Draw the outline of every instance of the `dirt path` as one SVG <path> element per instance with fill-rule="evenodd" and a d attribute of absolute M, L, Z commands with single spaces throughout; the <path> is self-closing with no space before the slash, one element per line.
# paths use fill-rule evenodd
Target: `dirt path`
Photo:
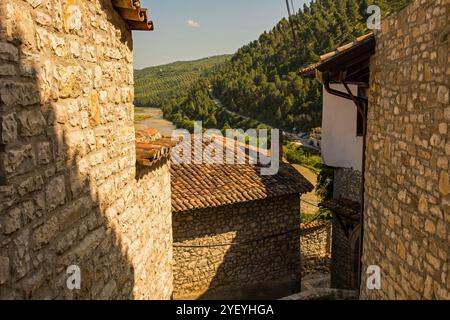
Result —
<path fill-rule="evenodd" d="M 302 201 L 301 205 L 301 209 L 302 213 L 311 214 L 316 213 L 318 209 L 317 207 L 320 201 L 318 196 L 316 194 L 314 189 L 313 191 L 305 194 L 301 197 Z M 316 187 L 317 181 L 317 174 L 311 170 L 300 165 L 294 165 L 293 166 L 309 181 Z"/>

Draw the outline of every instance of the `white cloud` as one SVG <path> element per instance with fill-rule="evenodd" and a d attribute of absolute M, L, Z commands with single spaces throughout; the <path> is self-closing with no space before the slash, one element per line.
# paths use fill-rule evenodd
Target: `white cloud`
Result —
<path fill-rule="evenodd" d="M 190 20 L 187 21 L 187 26 L 192 28 L 196 28 L 200 27 L 200 24 L 199 23 L 195 21 L 190 19 Z"/>

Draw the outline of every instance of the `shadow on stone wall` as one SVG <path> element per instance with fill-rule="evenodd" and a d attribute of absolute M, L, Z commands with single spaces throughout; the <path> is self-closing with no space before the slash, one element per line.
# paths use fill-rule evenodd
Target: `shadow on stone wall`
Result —
<path fill-rule="evenodd" d="M 27 29 L 27 19 L 12 22 L 13 32 L 7 38 L 2 8 L 0 8 L 0 102 L 1 127 L 0 139 L 0 299 L 105 299 L 112 298 L 133 299 L 134 270 L 117 230 L 110 223 L 105 215 L 105 209 L 99 204 L 97 182 L 92 177 L 93 168 L 88 160 L 95 160 L 90 155 L 103 148 L 95 138 L 89 142 L 89 136 L 82 137 L 71 134 L 67 129 L 69 121 L 68 110 L 60 106 L 66 102 L 55 97 L 54 87 L 45 84 L 44 67 L 30 64 L 36 52 L 32 29 Z M 67 82 L 57 82 L 59 93 L 67 93 L 68 98 L 75 99 L 84 94 L 76 75 Z M 78 265 L 81 269 L 81 290 L 68 290 L 66 286 L 67 268 L 71 265 Z M 90 133 L 96 116 L 91 110 L 85 131 Z M 26 13 L 14 12 L 17 17 L 26 17 Z M 43 64 L 42 56 L 38 56 L 37 63 Z M 46 88 L 51 91 L 45 92 L 41 89 Z M 80 121 L 84 121 L 79 113 Z"/>
<path fill-rule="evenodd" d="M 195 261 L 196 265 L 193 278 L 200 277 L 208 278 L 209 284 L 196 292 L 185 293 L 177 292 L 177 278 L 174 284 L 174 299 L 197 299 L 201 300 L 232 299 L 275 299 L 301 291 L 301 258 L 299 232 L 288 232 L 300 226 L 300 199 L 298 195 L 277 198 L 254 201 L 247 203 L 200 210 L 187 213 L 174 214 L 173 219 L 175 255 L 184 260 L 186 256 L 182 253 L 189 253 L 189 261 L 182 261 L 175 259 L 176 268 L 174 272 L 176 278 L 177 269 L 192 269 L 191 262 Z M 177 248 L 176 245 L 189 243 L 206 245 L 206 248 Z M 291 215 L 280 215 L 277 210 L 287 211 L 286 205 L 297 208 L 290 210 Z M 201 263 L 204 259 L 208 260 L 207 266 Z M 182 225 L 183 231 L 176 227 Z M 186 271 L 180 270 L 180 274 Z"/>
<path fill-rule="evenodd" d="M 312 274 L 327 274 L 330 272 L 331 256 L 331 245 L 332 227 L 330 221 L 317 220 L 302 224 L 300 234 L 302 261 L 302 277 Z"/>
<path fill-rule="evenodd" d="M 273 251 L 269 254 L 265 241 L 258 241 L 253 244 L 232 246 L 227 250 L 223 262 L 217 270 L 215 275 L 210 283 L 208 290 L 198 297 L 199 300 L 234 300 L 277 299 L 301 291 L 301 261 L 299 239 L 291 236 L 280 236 L 271 239 L 270 244 Z M 236 259 L 240 260 L 247 258 L 250 260 L 251 266 L 244 266 L 236 268 Z M 241 236 L 238 232 L 233 241 L 235 243 L 241 243 L 246 241 L 247 237 Z M 270 267 L 275 264 L 280 264 L 279 269 Z M 251 277 L 255 277 L 252 282 L 247 282 Z M 284 274 L 277 276 L 281 269 Z M 275 249 L 278 244 L 278 250 Z M 279 263 L 283 261 L 286 263 Z"/>

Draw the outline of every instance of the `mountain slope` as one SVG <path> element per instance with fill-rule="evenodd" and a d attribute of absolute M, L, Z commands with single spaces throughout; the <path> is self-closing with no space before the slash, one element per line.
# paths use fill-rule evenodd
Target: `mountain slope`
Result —
<path fill-rule="evenodd" d="M 320 55 L 333 50 L 338 46 L 352 41 L 357 37 L 368 32 L 365 23 L 369 15 L 365 12 L 368 5 L 374 3 L 380 5 L 385 14 L 392 11 L 397 10 L 406 4 L 408 0 L 386 1 L 332 0 L 318 0 L 312 2 L 309 6 L 305 5 L 302 11 L 292 17 L 297 43 L 294 41 L 293 32 L 288 20 L 284 19 L 272 30 L 261 35 L 259 39 L 239 49 L 230 62 L 223 66 L 213 80 L 215 94 L 220 98 L 226 107 L 241 114 L 255 118 L 259 120 L 287 130 L 299 129 L 305 131 L 321 124 L 321 87 L 318 82 L 299 78 L 296 73 L 301 67 L 311 63 L 317 61 Z"/>
<path fill-rule="evenodd" d="M 379 4 L 384 15 L 400 9 L 411 0 L 314 0 L 291 18 L 298 43 L 294 42 L 293 31 L 288 20 L 283 19 L 269 32 L 264 32 L 259 39 L 244 46 L 227 62 L 219 66 L 217 70 L 208 77 L 201 79 L 202 83 L 192 87 L 185 97 L 171 100 L 164 104 L 165 115 L 180 126 L 192 127 L 192 120 L 203 120 L 207 126 L 222 129 L 229 126 L 239 128 L 240 121 L 228 119 L 221 109 L 216 107 L 209 97 L 207 87 L 212 86 L 215 96 L 221 100 L 225 108 L 238 114 L 249 117 L 264 123 L 290 131 L 307 131 L 313 127 L 320 126 L 321 120 L 322 90 L 319 81 L 300 78 L 296 73 L 301 67 L 318 60 L 320 55 L 335 49 L 339 45 L 352 41 L 357 37 L 368 32 L 365 22 L 369 15 L 365 12 L 369 4 Z"/>
<path fill-rule="evenodd" d="M 158 107 L 162 105 L 164 99 L 169 99 L 178 95 L 180 92 L 187 91 L 193 83 L 203 76 L 207 76 L 215 67 L 229 60 L 230 55 L 221 55 L 193 61 L 182 61 L 160 66 L 151 67 L 140 70 L 135 70 L 135 104 L 139 106 L 154 106 Z"/>

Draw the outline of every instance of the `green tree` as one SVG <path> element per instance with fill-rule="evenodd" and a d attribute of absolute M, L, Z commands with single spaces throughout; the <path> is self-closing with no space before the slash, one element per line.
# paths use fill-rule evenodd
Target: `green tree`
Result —
<path fill-rule="evenodd" d="M 216 66 L 209 72 L 192 83 L 188 90 L 181 91 L 182 95 L 177 95 L 165 100 L 163 109 L 166 116 L 180 126 L 190 126 L 192 120 L 203 120 L 208 127 L 225 128 L 233 127 L 246 129 L 264 122 L 288 131 L 294 128 L 305 131 L 321 125 L 322 86 L 316 79 L 303 79 L 296 74 L 301 67 L 319 60 L 319 56 L 368 32 L 365 21 L 367 17 L 366 9 L 369 4 L 376 4 L 381 6 L 383 14 L 398 10 L 407 4 L 410 0 L 313 0 L 296 14 L 292 18 L 299 43 L 294 43 L 291 26 L 286 19 L 282 19 L 272 30 L 265 32 L 257 39 L 240 48 L 229 60 Z M 226 108 L 218 107 L 209 96 L 210 87 Z M 229 113 L 225 110 L 230 110 L 243 116 Z M 246 117 L 256 120 L 248 120 Z"/>

